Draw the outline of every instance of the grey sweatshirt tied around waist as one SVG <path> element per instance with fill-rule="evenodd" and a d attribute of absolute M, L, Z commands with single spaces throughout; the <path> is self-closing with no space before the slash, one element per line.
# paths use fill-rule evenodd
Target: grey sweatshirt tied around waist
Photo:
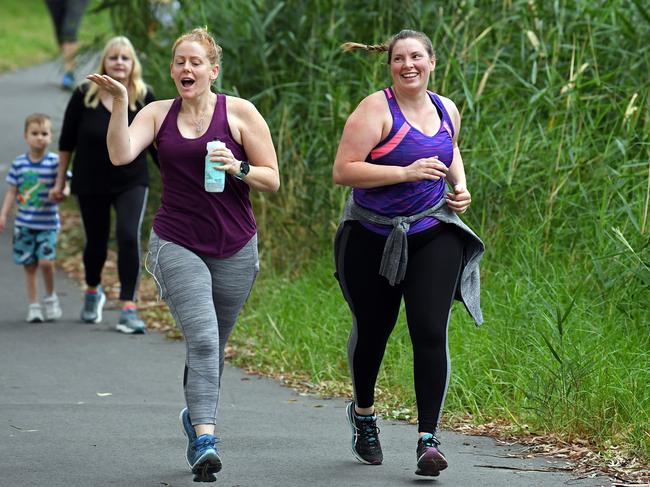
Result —
<path fill-rule="evenodd" d="M 484 244 L 471 228 L 464 223 L 456 213 L 449 209 L 444 198 L 431 208 L 410 216 L 400 216 L 391 218 L 375 213 L 356 204 L 351 195 L 345 206 L 339 231 L 346 221 L 355 220 L 379 225 L 393 227 L 385 243 L 379 274 L 387 278 L 391 285 L 401 282 L 404 278 L 406 272 L 408 255 L 408 245 L 407 234 L 411 224 L 427 216 L 431 216 L 442 222 L 454 225 L 463 231 L 465 235 L 462 269 L 456 298 L 463 302 L 469 313 L 478 327 L 483 321 L 482 312 L 480 306 L 480 277 L 479 264 L 485 249 Z"/>

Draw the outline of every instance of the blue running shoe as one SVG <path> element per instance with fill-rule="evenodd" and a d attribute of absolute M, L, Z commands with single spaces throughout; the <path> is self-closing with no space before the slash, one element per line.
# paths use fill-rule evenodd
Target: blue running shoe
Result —
<path fill-rule="evenodd" d="M 84 296 L 84 304 L 81 313 L 81 320 L 86 323 L 99 323 L 102 319 L 102 312 L 106 297 L 101 287 L 98 287 L 96 293 L 90 293 L 86 292 Z"/>
<path fill-rule="evenodd" d="M 376 424 L 377 419 L 376 415 L 365 416 L 356 414 L 354 407 L 354 403 L 350 402 L 346 408 L 347 418 L 352 430 L 352 436 L 351 449 L 355 457 L 362 463 L 373 465 L 380 465 L 383 461 L 383 455 L 378 435 L 380 431 Z"/>
<path fill-rule="evenodd" d="M 134 307 L 130 309 L 122 310 L 120 316 L 118 324 L 116 326 L 116 330 L 128 334 L 145 334 L 145 322 L 139 318 L 137 311 Z"/>
<path fill-rule="evenodd" d="M 192 460 L 194 453 L 194 443 L 197 438 L 196 433 L 191 423 L 189 412 L 188 408 L 184 408 L 180 413 L 179 418 L 181 425 L 181 429 L 183 433 L 187 440 L 186 457 L 187 464 L 191 468 L 192 464 Z"/>
<path fill-rule="evenodd" d="M 64 90 L 67 90 L 72 91 L 74 88 L 75 84 L 74 73 L 69 71 L 65 72 L 62 81 L 62 85 L 61 85 Z"/>
<path fill-rule="evenodd" d="M 421 437 L 418 441 L 416 452 L 417 466 L 416 474 L 424 476 L 439 476 L 440 472 L 448 467 L 448 463 L 443 453 L 439 450 L 440 442 L 434 435 L 427 433 Z"/>
<path fill-rule="evenodd" d="M 221 470 L 222 464 L 216 446 L 217 439 L 214 435 L 205 434 L 200 436 L 193 442 L 192 453 L 190 461 L 191 468 L 194 475 L 194 481 L 201 482 L 212 482 L 216 481 L 215 474 Z"/>

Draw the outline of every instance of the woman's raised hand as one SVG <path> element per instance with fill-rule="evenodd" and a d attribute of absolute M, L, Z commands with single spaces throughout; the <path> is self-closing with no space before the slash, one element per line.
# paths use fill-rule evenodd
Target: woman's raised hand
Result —
<path fill-rule="evenodd" d="M 121 83 L 107 75 L 93 74 L 87 75 L 87 79 L 95 83 L 102 89 L 109 93 L 109 94 L 115 98 L 121 98 L 128 99 L 128 93 L 126 87 Z"/>

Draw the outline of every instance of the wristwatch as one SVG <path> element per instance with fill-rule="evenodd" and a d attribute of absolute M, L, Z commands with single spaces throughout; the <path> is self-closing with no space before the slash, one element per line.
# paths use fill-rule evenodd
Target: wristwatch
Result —
<path fill-rule="evenodd" d="M 244 179 L 249 172 L 250 170 L 250 164 L 246 161 L 241 161 L 240 164 L 240 168 L 239 173 L 235 175 L 236 178 L 241 180 Z"/>

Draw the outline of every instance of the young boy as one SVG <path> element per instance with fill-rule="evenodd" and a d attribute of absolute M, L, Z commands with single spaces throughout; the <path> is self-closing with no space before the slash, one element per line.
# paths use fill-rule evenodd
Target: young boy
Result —
<path fill-rule="evenodd" d="M 57 236 L 60 225 L 58 205 L 48 199 L 48 193 L 55 181 L 58 167 L 58 155 L 46 150 L 52 139 L 51 120 L 47 115 L 37 113 L 26 117 L 24 136 L 29 148 L 28 152 L 17 157 L 13 162 L 6 179 L 9 186 L 0 211 L 0 233 L 4 231 L 8 215 L 15 201 L 18 208 L 15 219 L 13 256 L 16 263 L 24 267 L 29 308 L 26 320 L 30 322 L 52 321 L 61 317 L 62 313 L 57 295 L 54 290 L 54 264 Z M 44 299 L 44 313 L 37 296 L 37 272 L 40 267 L 47 295 Z"/>

